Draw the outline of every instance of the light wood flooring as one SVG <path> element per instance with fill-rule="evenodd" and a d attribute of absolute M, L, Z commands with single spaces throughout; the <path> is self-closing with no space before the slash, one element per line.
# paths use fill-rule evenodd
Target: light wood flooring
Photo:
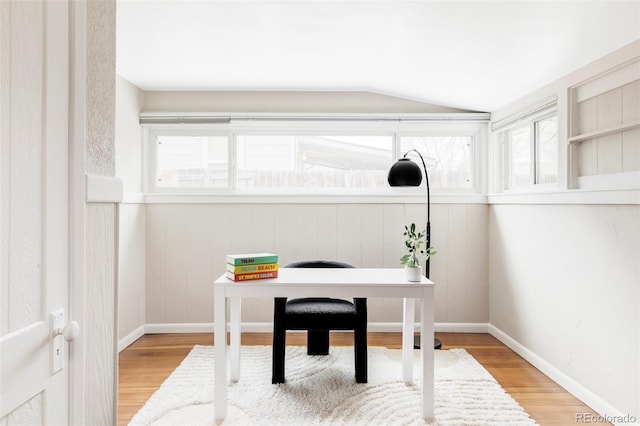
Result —
<path fill-rule="evenodd" d="M 541 426 L 556 426 L 575 425 L 577 413 L 596 413 L 489 334 L 445 333 L 435 333 L 443 344 L 442 349 L 464 348 L 493 375 L 502 386 L 530 415 Z M 127 425 L 129 421 L 161 384 L 186 356 L 195 344 L 213 345 L 213 334 L 161 334 L 157 335 L 145 335 L 121 352 L 119 356 L 118 425 Z M 385 346 L 389 348 L 401 348 L 401 333 L 369 333 L 368 346 Z M 270 345 L 272 336 L 267 333 L 242 333 L 242 345 Z M 331 345 L 352 345 L 352 333 L 332 333 Z M 287 344 L 302 345 L 306 344 L 306 335 L 302 333 L 288 333 Z"/>

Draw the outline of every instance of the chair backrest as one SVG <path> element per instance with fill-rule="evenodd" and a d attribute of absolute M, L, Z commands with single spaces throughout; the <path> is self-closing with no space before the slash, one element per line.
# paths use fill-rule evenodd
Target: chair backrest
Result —
<path fill-rule="evenodd" d="M 337 261 L 317 260 L 311 260 L 309 261 L 301 261 L 289 263 L 284 267 L 288 268 L 356 268 L 349 264 L 342 262 Z M 356 307 L 357 311 L 362 313 L 366 319 L 366 298 L 354 298 L 353 300 Z M 281 300 L 286 301 L 286 298 L 281 298 Z M 276 305 L 278 302 L 278 298 L 276 298 Z"/>
<path fill-rule="evenodd" d="M 312 260 L 310 261 L 301 261 L 289 263 L 284 267 L 288 268 L 353 268 L 355 267 L 346 263 L 336 261 L 316 260 Z"/>

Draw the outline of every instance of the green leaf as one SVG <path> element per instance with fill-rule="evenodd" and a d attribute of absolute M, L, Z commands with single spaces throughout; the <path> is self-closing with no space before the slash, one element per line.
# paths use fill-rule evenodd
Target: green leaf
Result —
<path fill-rule="evenodd" d="M 427 259 L 432 255 L 436 253 L 432 247 L 426 247 L 426 243 L 425 239 L 426 231 L 425 229 L 416 232 L 416 223 L 412 223 L 409 225 L 404 225 L 404 230 L 403 235 L 405 238 L 404 244 L 407 252 L 401 259 L 401 263 L 413 267 L 418 266 L 420 259 L 418 255 L 425 257 Z"/>

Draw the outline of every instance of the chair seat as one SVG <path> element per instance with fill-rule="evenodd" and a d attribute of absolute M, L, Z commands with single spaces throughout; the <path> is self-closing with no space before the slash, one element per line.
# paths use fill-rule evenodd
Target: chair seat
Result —
<path fill-rule="evenodd" d="M 356 314 L 356 310 L 354 304 L 351 302 L 346 300 L 329 298 L 302 298 L 296 299 L 288 300 L 285 309 L 285 314 L 300 315 L 340 314 Z"/>
<path fill-rule="evenodd" d="M 355 306 L 352 302 L 345 300 L 329 298 L 303 298 L 288 300 L 285 307 L 286 323 L 288 329 L 352 329 L 357 319 L 357 314 Z"/>

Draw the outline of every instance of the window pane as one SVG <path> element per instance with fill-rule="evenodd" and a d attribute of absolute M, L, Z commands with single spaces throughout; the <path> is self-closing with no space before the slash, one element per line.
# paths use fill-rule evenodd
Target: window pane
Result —
<path fill-rule="evenodd" d="M 536 183 L 543 184 L 557 182 L 557 165 L 558 161 L 557 156 L 558 124 L 558 120 L 557 115 L 537 122 L 537 147 L 536 151 L 537 159 L 537 170 Z"/>
<path fill-rule="evenodd" d="M 440 137 L 414 136 L 401 138 L 400 147 L 403 154 L 411 149 L 416 149 L 424 158 L 429 176 L 430 187 L 467 188 L 472 186 L 471 148 L 473 140 L 473 136 L 452 136 Z M 412 159 L 418 162 L 421 168 L 420 160 L 416 155 Z M 413 154 L 409 154 L 410 159 Z"/>
<path fill-rule="evenodd" d="M 273 135 L 238 135 L 237 139 L 236 162 L 236 187 L 241 188 L 376 188 L 387 187 L 386 175 L 392 160 L 392 136 L 311 136 Z"/>
<path fill-rule="evenodd" d="M 509 160 L 510 176 L 510 188 L 515 188 L 525 186 L 529 186 L 533 184 L 532 165 L 532 125 L 528 125 L 511 130 L 509 135 L 510 145 L 510 156 Z"/>
<path fill-rule="evenodd" d="M 228 137 L 224 136 L 157 136 L 157 148 L 158 158 L 156 182 L 157 187 L 204 188 L 223 188 L 228 187 Z"/>

